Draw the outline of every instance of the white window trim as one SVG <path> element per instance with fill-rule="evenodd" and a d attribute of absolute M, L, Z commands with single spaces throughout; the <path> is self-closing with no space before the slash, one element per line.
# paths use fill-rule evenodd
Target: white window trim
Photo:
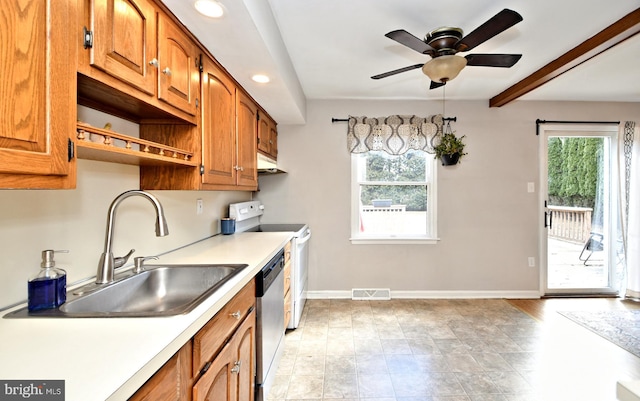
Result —
<path fill-rule="evenodd" d="M 403 244 L 434 244 L 438 243 L 439 239 L 437 235 L 437 164 L 435 159 L 431 157 L 430 175 L 431 179 L 427 183 L 427 194 L 428 204 L 427 231 L 431 234 L 422 236 L 398 236 L 364 235 L 359 232 L 359 190 L 357 154 L 351 154 L 351 235 L 350 240 L 353 245 L 367 245 L 390 244 L 398 245 Z M 398 183 L 396 185 L 412 184 L 412 182 Z"/>

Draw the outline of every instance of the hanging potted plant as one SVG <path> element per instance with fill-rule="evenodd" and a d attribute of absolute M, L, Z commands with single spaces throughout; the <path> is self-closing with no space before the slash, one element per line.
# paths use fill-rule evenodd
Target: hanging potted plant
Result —
<path fill-rule="evenodd" d="M 438 144 L 434 147 L 435 153 L 435 157 L 438 158 L 442 161 L 442 165 L 456 165 L 462 157 L 468 153 L 464 152 L 465 143 L 461 140 L 466 136 L 456 137 L 453 132 L 445 132 L 442 136 Z"/>

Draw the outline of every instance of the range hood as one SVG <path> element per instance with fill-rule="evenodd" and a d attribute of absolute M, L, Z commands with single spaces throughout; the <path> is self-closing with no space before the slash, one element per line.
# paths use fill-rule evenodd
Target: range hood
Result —
<path fill-rule="evenodd" d="M 287 173 L 283 169 L 278 168 L 276 160 L 273 159 L 258 152 L 257 159 L 257 168 L 259 174 L 266 174 Z"/>

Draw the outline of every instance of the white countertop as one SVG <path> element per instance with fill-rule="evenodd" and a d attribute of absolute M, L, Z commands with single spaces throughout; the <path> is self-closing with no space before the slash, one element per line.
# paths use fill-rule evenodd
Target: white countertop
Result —
<path fill-rule="evenodd" d="M 230 236 L 215 236 L 162 256 L 158 263 L 245 263 L 249 266 L 230 280 L 219 290 L 188 314 L 159 318 L 48 318 L 0 319 L 0 380 L 65 380 L 65 401 L 109 400 L 126 400 L 139 388 L 243 287 L 292 237 L 292 233 L 238 233 Z"/>

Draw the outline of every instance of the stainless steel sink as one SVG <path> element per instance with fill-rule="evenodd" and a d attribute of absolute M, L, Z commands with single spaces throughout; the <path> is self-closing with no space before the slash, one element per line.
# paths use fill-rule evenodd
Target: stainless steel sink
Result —
<path fill-rule="evenodd" d="M 15 312 L 4 317 L 31 317 L 35 316 L 50 317 L 152 317 L 176 315 L 186 313 L 192 310 L 227 281 L 247 266 L 247 264 L 227 265 L 145 265 L 145 271 L 105 285 L 97 286 L 90 285 L 79 289 L 70 294 L 68 301 L 59 308 L 29 313 L 26 309 Z"/>

